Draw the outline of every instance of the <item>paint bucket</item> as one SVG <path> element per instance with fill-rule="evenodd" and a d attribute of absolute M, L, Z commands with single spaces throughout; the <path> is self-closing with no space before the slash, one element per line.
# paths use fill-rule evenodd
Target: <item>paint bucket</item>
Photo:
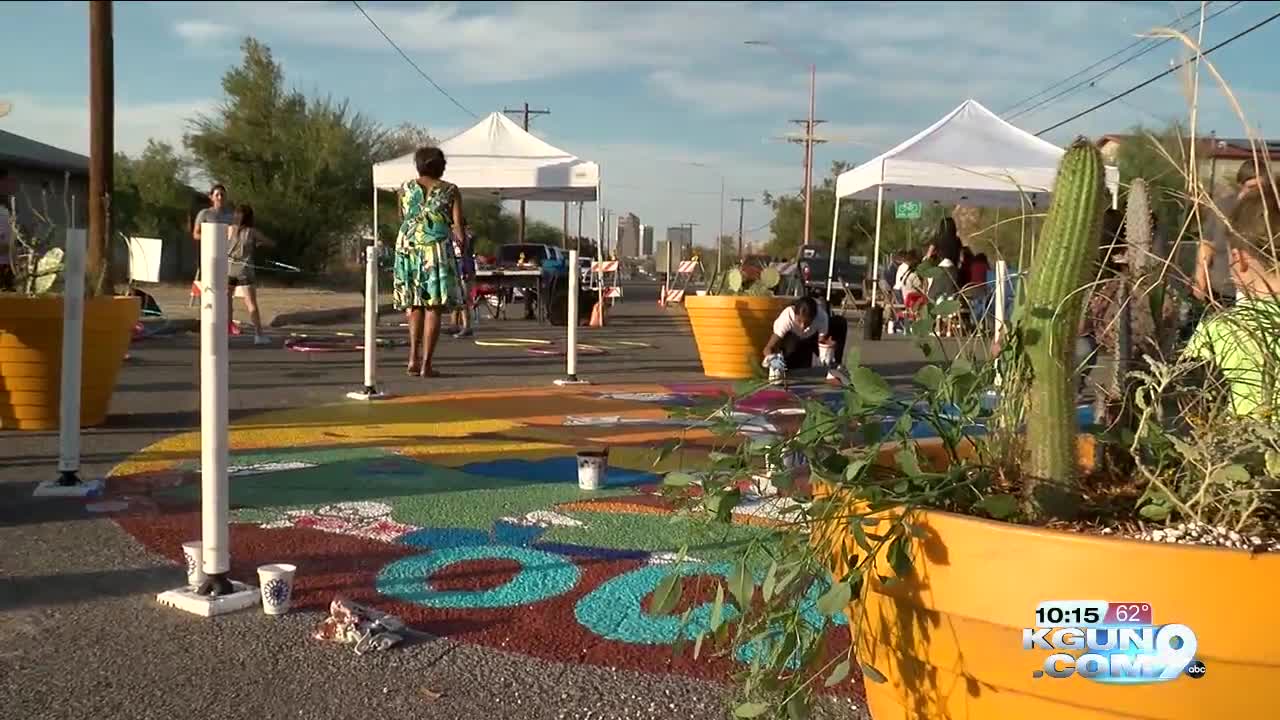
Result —
<path fill-rule="evenodd" d="M 261 595 L 264 613 L 268 615 L 284 615 L 290 610 L 296 566 L 289 564 L 278 563 L 260 566 L 257 570 L 259 578 Z"/>
<path fill-rule="evenodd" d="M 818 344 L 818 353 L 819 363 L 825 367 L 832 367 L 836 362 L 836 346 L 833 344 Z"/>
<path fill-rule="evenodd" d="M 578 486 L 583 490 L 597 490 L 604 486 L 607 473 L 608 449 L 593 451 L 581 451 L 577 453 Z"/>
<path fill-rule="evenodd" d="M 785 379 L 787 370 L 784 356 L 780 354 L 773 354 L 766 361 L 768 372 L 769 382 L 774 383 L 780 382 Z"/>
<path fill-rule="evenodd" d="M 183 542 L 182 548 L 187 572 L 187 584 L 193 588 L 197 588 L 205 581 L 206 576 L 202 568 L 202 543 L 198 541 Z"/>

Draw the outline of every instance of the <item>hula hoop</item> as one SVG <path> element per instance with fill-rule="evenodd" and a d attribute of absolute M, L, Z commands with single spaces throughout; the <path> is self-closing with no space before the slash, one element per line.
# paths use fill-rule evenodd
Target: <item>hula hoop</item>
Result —
<path fill-rule="evenodd" d="M 284 342 L 284 347 L 295 352 L 319 353 L 338 352 L 359 352 L 364 350 L 364 343 L 347 340 L 304 339 L 290 338 Z M 379 347 L 398 347 L 406 345 L 407 341 L 379 338 L 375 344 Z"/>
<path fill-rule="evenodd" d="M 330 340 L 328 335 L 314 335 L 305 333 L 291 332 L 290 336 L 294 338 L 299 338 L 311 340 L 318 340 L 322 342 Z M 359 337 L 363 340 L 363 334 L 358 335 L 354 332 L 338 331 L 334 331 L 331 335 L 339 337 L 354 338 Z M 383 342 L 383 339 L 379 338 L 379 343 Z"/>
<path fill-rule="evenodd" d="M 655 346 L 645 343 L 630 341 L 595 341 L 597 346 L 608 349 L 633 348 L 652 348 Z"/>
<path fill-rule="evenodd" d="M 531 348 L 526 349 L 529 354 L 543 356 L 563 356 L 567 353 L 565 349 L 557 348 Z M 591 345 L 578 344 L 578 354 L 583 355 L 602 355 L 609 354 L 607 350 L 603 348 Z"/>
<path fill-rule="evenodd" d="M 515 338 L 503 338 L 505 339 L 487 340 L 475 340 L 474 342 L 477 346 L 486 347 L 525 347 L 529 345 L 550 345 L 552 341 L 548 340 Z"/>

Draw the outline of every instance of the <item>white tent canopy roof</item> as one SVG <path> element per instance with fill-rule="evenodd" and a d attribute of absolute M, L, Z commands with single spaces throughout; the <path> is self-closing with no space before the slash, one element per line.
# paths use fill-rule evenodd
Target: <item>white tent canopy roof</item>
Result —
<path fill-rule="evenodd" d="M 881 155 L 839 175 L 836 185 L 837 197 L 846 199 L 875 200 L 883 186 L 885 201 L 913 200 L 950 206 L 958 203 L 980 207 L 1020 207 L 1026 201 L 1044 208 L 1045 195 L 1051 192 L 1064 149 L 1030 134 L 1004 121 L 975 100 L 969 99 L 930 127 Z M 1106 167 L 1106 180 L 1113 193 L 1117 192 L 1119 176 L 1117 167 Z"/>
<path fill-rule="evenodd" d="M 596 163 L 585 161 L 534 136 L 500 112 L 493 112 L 471 128 L 439 144 L 446 157 L 447 168 L 443 179 L 456 185 L 467 195 L 483 194 L 500 199 L 564 202 L 577 201 L 589 202 L 597 200 L 600 171 Z M 373 183 L 378 189 L 396 189 L 418 176 L 411 154 L 372 165 Z"/>

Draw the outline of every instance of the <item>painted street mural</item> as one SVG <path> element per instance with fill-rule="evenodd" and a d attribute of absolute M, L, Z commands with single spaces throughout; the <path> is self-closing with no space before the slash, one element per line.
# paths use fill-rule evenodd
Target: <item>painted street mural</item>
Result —
<path fill-rule="evenodd" d="M 421 631 L 555 660 L 718 678 L 752 657 L 749 648 L 723 660 L 693 660 L 690 648 L 674 653 L 681 613 L 691 610 L 686 640 L 707 628 L 717 585 L 726 582 L 733 548 L 764 532 L 783 499 L 746 495 L 729 527 L 678 519 L 657 492 L 662 473 L 698 465 L 716 439 L 704 423 L 669 416 L 669 410 L 728 393 L 726 384 L 690 384 L 462 392 L 271 412 L 242 421 L 231 428 L 232 573 L 251 582 L 260 563 L 285 562 L 297 565 L 294 608 L 325 609 L 336 594 L 396 615 Z M 157 442 L 115 468 L 108 479 L 109 512 L 120 526 L 153 551 L 180 563 L 182 542 L 199 538 L 199 434 L 189 433 Z M 768 435 L 798 408 L 794 395 L 765 389 L 737 407 L 745 435 Z M 650 597 L 686 541 L 691 549 L 681 573 L 695 577 L 673 615 L 650 614 Z M 576 451 L 609 448 L 607 486 L 594 492 L 578 489 Z M 830 627 L 835 645 L 848 643 L 844 617 L 823 617 L 811 606 L 808 619 L 816 627 Z M 687 446 L 654 465 L 660 442 L 682 436 Z M 836 402 L 839 393 L 820 386 L 808 392 Z M 823 588 L 813 587 L 811 605 Z"/>

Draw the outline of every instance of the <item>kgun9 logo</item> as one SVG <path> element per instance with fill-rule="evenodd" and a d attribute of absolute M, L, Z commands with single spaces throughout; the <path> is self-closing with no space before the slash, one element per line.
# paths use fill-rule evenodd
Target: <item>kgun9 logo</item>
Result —
<path fill-rule="evenodd" d="M 1184 673 L 1194 678 L 1203 677 L 1205 666 L 1196 659 L 1197 641 L 1195 633 L 1185 624 L 1170 624 L 1160 626 L 1023 628 L 1023 650 L 1086 651 L 1077 656 L 1064 652 L 1056 652 L 1046 657 L 1042 668 L 1033 671 L 1033 677 L 1069 678 L 1074 673 L 1097 682 L 1113 684 L 1146 684 L 1171 681 Z"/>

